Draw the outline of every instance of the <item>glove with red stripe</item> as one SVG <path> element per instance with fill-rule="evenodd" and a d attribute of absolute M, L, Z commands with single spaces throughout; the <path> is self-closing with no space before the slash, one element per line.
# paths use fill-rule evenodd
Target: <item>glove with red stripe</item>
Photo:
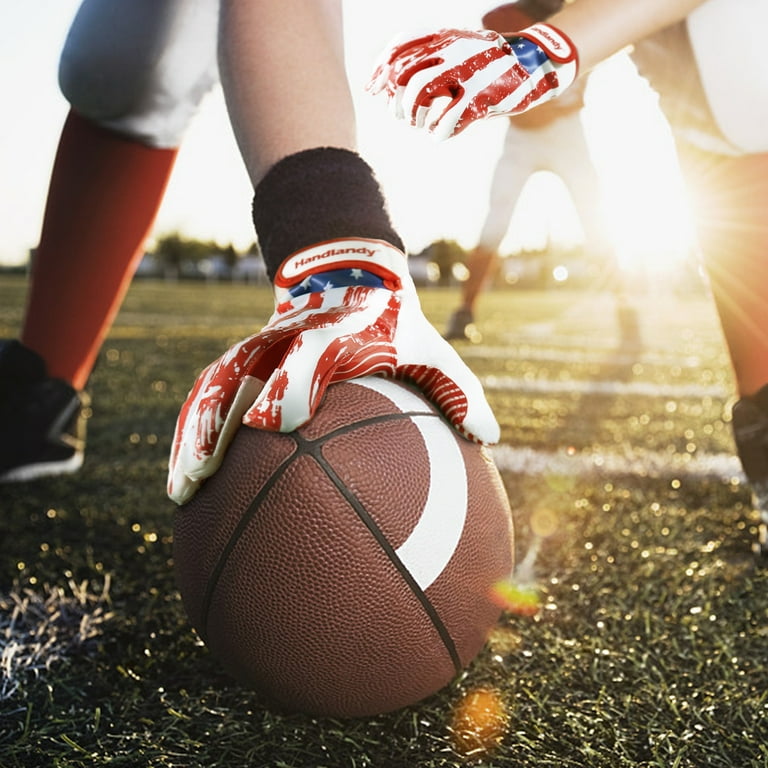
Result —
<path fill-rule="evenodd" d="M 490 444 L 498 441 L 499 427 L 484 396 L 480 382 L 424 316 L 402 251 L 380 240 L 347 240 L 325 242 L 294 254 L 284 261 L 275 278 L 276 311 L 261 332 L 236 344 L 200 374 L 178 416 L 169 468 L 168 495 L 180 505 L 189 500 L 204 479 L 218 470 L 228 446 L 240 424 L 288 433 L 310 420 L 329 384 L 378 373 L 414 382 L 437 405 L 456 429 L 471 440 Z"/>
<path fill-rule="evenodd" d="M 373 74 L 367 89 L 374 94 L 385 93 L 396 117 L 407 121 L 414 126 L 426 129 L 442 140 L 457 135 L 476 120 L 492 116 L 519 114 L 560 94 L 576 79 L 578 64 L 576 49 L 566 35 L 550 25 L 539 22 L 507 38 L 493 31 L 475 32 L 449 29 L 410 39 L 391 48 Z"/>

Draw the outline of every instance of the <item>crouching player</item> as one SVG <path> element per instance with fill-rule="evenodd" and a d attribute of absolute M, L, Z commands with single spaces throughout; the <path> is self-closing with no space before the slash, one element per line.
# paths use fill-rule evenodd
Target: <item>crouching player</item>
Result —
<path fill-rule="evenodd" d="M 168 488 L 171 498 L 182 504 L 220 464 L 232 426 L 242 421 L 254 427 L 290 431 L 310 419 L 329 383 L 376 373 L 406 378 L 421 387 L 464 435 L 489 444 L 498 440 L 498 427 L 477 379 L 423 315 L 408 269 L 403 243 L 391 223 L 377 178 L 355 149 L 355 119 L 343 58 L 341 2 L 336 0 L 133 0 L 129 3 L 83 0 L 61 56 L 60 81 L 72 108 L 60 140 L 20 338 L 0 345 L 0 481 L 9 482 L 76 470 L 82 462 L 87 398 L 84 391 L 94 360 L 126 291 L 163 194 L 183 134 L 203 95 L 221 78 L 232 123 L 254 189 L 253 220 L 275 293 L 275 313 L 261 332 L 237 344 L 202 372 L 180 413 L 170 465 Z"/>
<path fill-rule="evenodd" d="M 768 24 L 768 4 L 757 0 L 573 0 L 543 23 L 503 33 L 445 29 L 402 41 L 385 54 L 371 81 L 370 91 L 385 94 L 396 116 L 443 139 L 456 135 L 475 122 L 495 115 L 517 115 L 567 92 L 576 78 L 604 59 L 631 44 L 638 68 L 660 92 L 661 104 L 675 132 L 682 164 L 694 192 L 706 190 L 697 206 L 700 247 L 733 366 L 739 397 L 731 415 L 736 446 L 762 520 L 759 548 L 768 550 L 768 245 L 768 73 L 763 54 L 763 32 Z"/>

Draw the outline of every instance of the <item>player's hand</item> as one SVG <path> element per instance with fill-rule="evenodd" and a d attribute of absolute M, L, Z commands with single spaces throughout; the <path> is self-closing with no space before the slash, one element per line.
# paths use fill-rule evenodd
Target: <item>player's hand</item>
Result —
<path fill-rule="evenodd" d="M 326 242 L 294 254 L 283 263 L 275 279 L 276 311 L 261 332 L 236 344 L 200 374 L 178 416 L 169 468 L 168 495 L 181 505 L 191 498 L 203 480 L 216 472 L 239 425 L 289 433 L 308 421 L 316 410 L 329 384 L 378 373 L 414 382 L 436 404 L 456 429 L 467 438 L 488 444 L 498 442 L 499 428 L 477 378 L 423 315 L 405 255 L 392 245 L 375 239 Z"/>
<path fill-rule="evenodd" d="M 521 113 L 562 93 L 575 79 L 577 72 L 577 54 L 572 42 L 561 32 L 548 24 L 536 24 L 507 38 L 493 31 L 477 32 L 447 29 L 413 38 L 393 46 L 385 55 L 373 74 L 368 89 L 373 95 L 384 92 L 396 117 L 420 128 L 425 128 L 439 138 L 444 139 L 458 134 L 476 120 L 497 115 L 511 115 Z"/>

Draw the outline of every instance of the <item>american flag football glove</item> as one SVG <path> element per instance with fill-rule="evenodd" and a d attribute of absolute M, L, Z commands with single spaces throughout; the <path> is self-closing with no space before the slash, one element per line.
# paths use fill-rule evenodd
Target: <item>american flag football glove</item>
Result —
<path fill-rule="evenodd" d="M 507 37 L 493 31 L 467 31 L 447 29 L 413 38 L 392 46 L 384 55 L 366 88 L 373 94 L 384 93 L 395 116 L 444 139 L 457 135 L 475 121 L 490 116 L 519 114 L 560 94 L 576 79 L 578 65 L 576 49 L 566 35 L 551 25 L 539 23 Z"/>
<path fill-rule="evenodd" d="M 276 309 L 266 326 L 258 333 L 234 345 L 199 375 L 178 416 L 169 466 L 168 495 L 180 505 L 192 497 L 203 480 L 218 470 L 228 446 L 240 425 L 290 433 L 313 417 L 328 384 L 379 373 L 415 383 L 437 406 L 458 431 L 469 439 L 488 444 L 498 442 L 499 428 L 478 380 L 450 345 L 425 318 L 403 252 L 383 241 L 354 239 L 322 243 L 292 255 L 281 266 L 274 281 Z"/>

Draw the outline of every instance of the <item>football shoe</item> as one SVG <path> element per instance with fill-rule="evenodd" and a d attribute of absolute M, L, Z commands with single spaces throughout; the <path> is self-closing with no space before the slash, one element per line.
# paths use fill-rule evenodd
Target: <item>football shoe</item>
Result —
<path fill-rule="evenodd" d="M 0 483 L 27 481 L 46 476 L 73 473 L 81 467 L 84 457 L 86 422 L 90 412 L 88 394 L 76 390 L 63 380 L 48 376 L 42 358 L 17 340 L 0 342 Z"/>
<path fill-rule="evenodd" d="M 449 320 L 447 329 L 444 335 L 445 340 L 467 340 L 474 341 L 478 340 L 479 333 L 475 327 L 473 313 L 469 309 L 461 308 L 454 311 Z"/>
<path fill-rule="evenodd" d="M 734 405 L 732 412 L 732 427 L 738 454 L 745 474 L 751 488 L 753 506 L 760 516 L 759 538 L 754 550 L 759 553 L 768 556 L 768 385 L 760 390 L 756 395 L 742 398 Z"/>

